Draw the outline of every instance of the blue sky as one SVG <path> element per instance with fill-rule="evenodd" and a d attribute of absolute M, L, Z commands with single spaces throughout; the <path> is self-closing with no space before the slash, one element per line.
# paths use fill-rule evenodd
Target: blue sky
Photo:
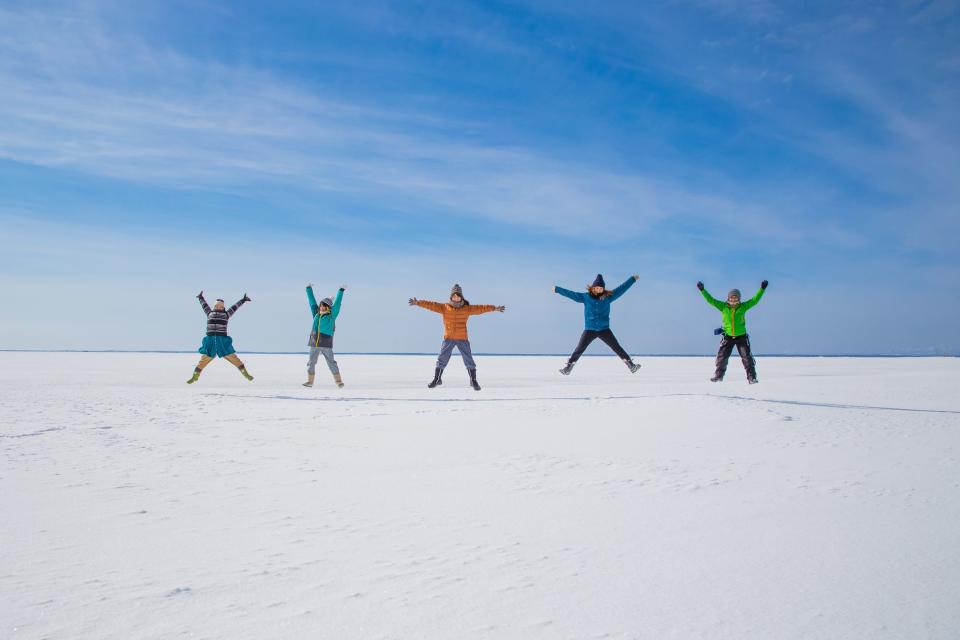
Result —
<path fill-rule="evenodd" d="M 614 329 L 634 352 L 709 353 L 718 319 L 692 286 L 700 278 L 719 296 L 734 285 L 751 292 L 764 277 L 772 282 L 768 297 L 750 316 L 752 340 L 760 353 L 960 353 L 956 319 L 960 310 L 960 150 L 960 3 L 943 1 L 783 3 L 717 0 L 648 2 L 387 2 L 359 0 L 349 3 L 163 2 L 6 2 L 0 5 L 0 270 L 6 300 L 0 309 L 0 348 L 194 349 L 204 327 L 193 296 L 199 289 L 230 299 L 248 291 L 254 300 L 230 325 L 240 350 L 302 350 L 309 323 L 302 286 L 310 280 L 327 293 L 349 284 L 337 347 L 349 351 L 433 351 L 439 340 L 439 320 L 404 305 L 408 296 L 440 300 L 459 281 L 473 302 L 507 304 L 508 314 L 475 319 L 471 328 L 475 351 L 566 352 L 582 328 L 579 308 L 549 292 L 554 283 L 579 289 L 601 270 L 612 284 L 638 272 L 643 279 L 615 308 Z"/>

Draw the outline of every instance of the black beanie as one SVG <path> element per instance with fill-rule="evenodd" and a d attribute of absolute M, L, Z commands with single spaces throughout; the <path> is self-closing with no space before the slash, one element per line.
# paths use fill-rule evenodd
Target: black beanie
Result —
<path fill-rule="evenodd" d="M 598 274 L 591 287 L 597 287 L 597 286 L 605 288 L 605 282 L 603 277 L 602 274 Z"/>

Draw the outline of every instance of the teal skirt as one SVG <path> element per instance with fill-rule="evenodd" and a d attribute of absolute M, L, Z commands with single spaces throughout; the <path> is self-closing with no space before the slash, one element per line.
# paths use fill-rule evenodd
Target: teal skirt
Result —
<path fill-rule="evenodd" d="M 224 357 L 235 353 L 232 342 L 232 337 L 216 335 L 210 336 L 208 335 L 203 338 L 202 344 L 198 352 L 211 358 L 218 357 Z"/>

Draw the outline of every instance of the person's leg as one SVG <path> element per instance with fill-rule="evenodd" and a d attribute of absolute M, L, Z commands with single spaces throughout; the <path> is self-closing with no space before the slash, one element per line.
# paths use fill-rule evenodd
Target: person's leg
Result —
<path fill-rule="evenodd" d="M 755 359 L 753 358 L 752 351 L 748 335 L 745 334 L 737 338 L 736 346 L 746 373 L 748 381 L 752 382 L 757 380 L 757 375 L 755 365 Z"/>
<path fill-rule="evenodd" d="M 195 368 L 193 375 L 186 383 L 191 384 L 197 381 L 203 370 L 203 369 L 214 359 L 206 355 L 201 355 L 200 359 L 198 363 Z"/>
<path fill-rule="evenodd" d="M 733 350 L 735 339 L 729 336 L 724 335 L 721 341 L 716 358 L 715 365 L 715 374 L 712 381 L 717 381 L 722 380 L 726 372 L 728 360 Z"/>
<path fill-rule="evenodd" d="M 342 387 L 343 384 L 338 365 L 336 361 L 332 347 L 320 347 L 321 353 L 322 353 L 338 387 Z"/>
<path fill-rule="evenodd" d="M 303 383 L 303 386 L 312 387 L 315 380 L 315 371 L 320 353 L 319 348 L 312 346 L 310 348 L 307 366 L 308 376 L 307 382 Z"/>
<path fill-rule="evenodd" d="M 236 353 L 232 353 L 223 357 L 232 364 L 237 367 L 241 374 L 248 380 L 253 380 L 253 376 L 248 373 L 243 362 L 239 358 Z"/>
<path fill-rule="evenodd" d="M 434 379 L 428 384 L 428 388 L 434 388 L 442 383 L 442 375 L 443 371 L 449 362 L 455 342 L 451 340 L 444 339 L 442 343 L 441 348 L 436 365 Z"/>
<path fill-rule="evenodd" d="M 448 364 L 452 354 L 453 350 L 456 345 L 456 341 L 444 339 L 441 346 L 436 365 L 436 367 L 442 371 Z"/>
<path fill-rule="evenodd" d="M 580 339 L 574 351 L 571 355 L 568 361 L 571 365 L 578 361 L 589 345 L 594 340 L 598 337 L 599 332 L 589 330 L 585 330 L 582 334 Z"/>
<path fill-rule="evenodd" d="M 476 371 L 477 366 L 473 357 L 471 347 L 469 341 L 465 340 L 455 342 L 465 366 L 468 371 Z"/>
<path fill-rule="evenodd" d="M 476 364 L 472 355 L 472 350 L 469 341 L 464 340 L 462 341 L 457 341 L 457 347 L 462 357 L 470 379 L 470 383 L 473 389 L 479 391 L 480 387 L 477 378 Z"/>
<path fill-rule="evenodd" d="M 615 354 L 624 360 L 631 361 L 631 357 L 622 347 L 613 333 L 610 329 L 606 329 L 598 333 L 598 337 L 613 350 Z"/>

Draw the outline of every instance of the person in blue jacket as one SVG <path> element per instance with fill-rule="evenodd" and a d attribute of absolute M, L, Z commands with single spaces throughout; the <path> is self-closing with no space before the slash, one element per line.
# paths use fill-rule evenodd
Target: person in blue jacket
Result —
<path fill-rule="evenodd" d="M 586 292 L 575 292 L 555 285 L 554 292 L 584 305 L 585 329 L 576 348 L 565 365 L 559 372 L 569 376 L 574 366 L 591 342 L 598 338 L 608 345 L 625 363 L 632 373 L 637 371 L 641 365 L 634 363 L 631 357 L 621 346 L 610 328 L 610 311 L 611 303 L 619 298 L 639 279 L 639 275 L 632 276 L 612 291 L 606 289 L 603 276 L 599 273 Z"/>
<path fill-rule="evenodd" d="M 307 284 L 306 291 L 308 300 L 313 319 L 311 331 L 308 344 L 310 351 L 308 362 L 308 379 L 302 386 L 312 387 L 315 379 L 315 369 L 320 355 L 323 355 L 339 389 L 344 386 L 338 365 L 334 358 L 333 347 L 333 337 L 335 330 L 335 323 L 340 311 L 345 286 L 340 287 L 334 300 L 325 297 L 318 305 L 313 292 L 312 284 Z"/>

